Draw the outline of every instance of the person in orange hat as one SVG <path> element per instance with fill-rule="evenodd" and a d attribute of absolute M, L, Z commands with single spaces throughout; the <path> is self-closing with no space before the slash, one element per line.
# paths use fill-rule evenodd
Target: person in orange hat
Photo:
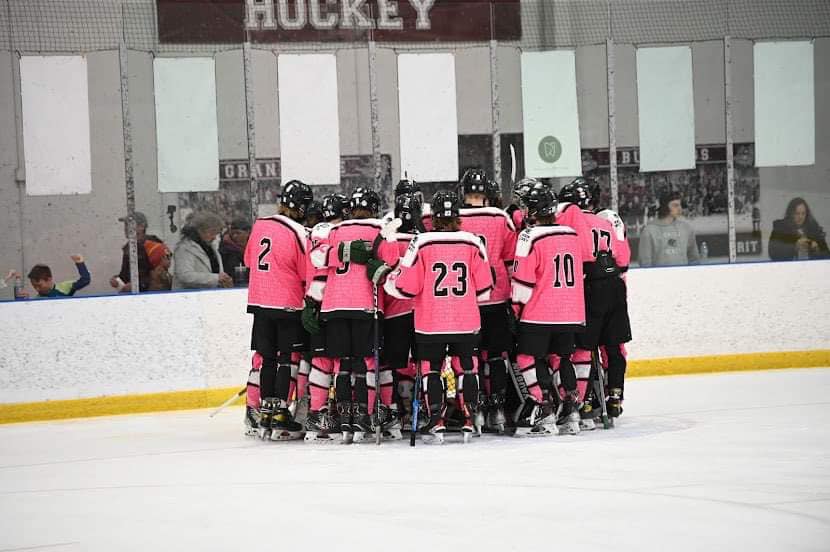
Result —
<path fill-rule="evenodd" d="M 148 240 L 144 244 L 144 248 L 146 253 L 150 269 L 148 273 L 149 277 L 149 282 L 147 287 L 147 291 L 157 291 L 170 290 L 172 287 L 172 277 L 168 271 L 171 265 L 172 253 L 164 243 Z"/>

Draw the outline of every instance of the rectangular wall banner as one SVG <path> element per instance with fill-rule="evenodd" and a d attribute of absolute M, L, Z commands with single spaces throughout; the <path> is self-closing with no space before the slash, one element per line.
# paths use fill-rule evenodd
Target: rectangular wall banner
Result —
<path fill-rule="evenodd" d="M 91 173 L 90 116 L 88 93 L 87 60 L 82 56 L 22 56 L 20 60 L 26 187 L 27 195 L 82 194 L 92 191 Z"/>
<path fill-rule="evenodd" d="M 689 46 L 644 48 L 637 49 L 637 85 L 639 118 L 640 170 L 646 172 L 691 169 L 695 167 L 695 142 L 692 52 Z"/>
<path fill-rule="evenodd" d="M 422 181 L 454 181 L 458 179 L 458 146 L 456 89 L 454 55 L 445 53 L 430 54 L 399 54 L 398 59 L 398 76 L 401 170 L 411 178 Z"/>
<path fill-rule="evenodd" d="M 571 50 L 521 53 L 522 81 L 522 100 L 525 150 L 525 174 L 530 177 L 573 177 L 582 175 L 580 152 L 580 143 L 575 66 L 575 52 Z"/>
<path fill-rule="evenodd" d="M 154 58 L 154 79 L 158 160 L 158 188 L 160 192 L 214 191 L 220 186 L 216 168 L 219 162 L 215 72 L 215 64 L 213 58 Z"/>
<path fill-rule="evenodd" d="M 340 142 L 338 108 L 338 95 L 336 55 L 331 54 L 284 54 L 278 56 L 279 120 L 282 182 L 298 179 L 309 184 L 340 184 Z"/>
<path fill-rule="evenodd" d="M 754 98 L 756 162 L 758 167 L 779 166 L 813 165 L 815 161 L 815 99 L 813 43 L 809 41 L 792 42 L 759 42 L 754 45 Z"/>

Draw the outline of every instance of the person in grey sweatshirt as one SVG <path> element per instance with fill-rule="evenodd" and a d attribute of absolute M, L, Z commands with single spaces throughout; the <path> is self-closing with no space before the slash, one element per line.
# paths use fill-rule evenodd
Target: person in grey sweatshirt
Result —
<path fill-rule="evenodd" d="M 680 194 L 676 192 L 671 192 L 661 196 L 657 218 L 649 222 L 643 230 L 639 242 L 639 263 L 641 267 L 686 265 L 700 263 L 700 256 L 694 231 L 689 223 L 681 218 L 682 210 Z"/>

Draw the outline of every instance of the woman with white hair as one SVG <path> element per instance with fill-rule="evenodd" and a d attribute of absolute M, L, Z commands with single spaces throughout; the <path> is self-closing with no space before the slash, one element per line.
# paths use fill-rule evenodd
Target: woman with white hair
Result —
<path fill-rule="evenodd" d="M 222 260 L 215 242 L 216 238 L 224 226 L 222 219 L 213 212 L 204 211 L 195 213 L 189 222 L 185 225 L 181 231 L 182 238 L 176 246 L 174 253 L 174 266 L 173 289 L 192 289 L 203 288 L 232 287 L 233 283 L 232 278 L 223 271 Z"/>

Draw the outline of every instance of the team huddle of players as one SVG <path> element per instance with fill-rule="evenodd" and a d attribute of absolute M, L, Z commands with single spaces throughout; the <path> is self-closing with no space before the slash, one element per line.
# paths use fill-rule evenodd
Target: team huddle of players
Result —
<path fill-rule="evenodd" d="M 252 348 L 255 352 L 249 380 L 245 432 L 263 439 L 356 442 L 380 428 L 384 439 L 400 439 L 402 429 L 413 428 L 426 440 L 442 442 L 448 429 L 460 430 L 465 440 L 485 430 L 525 437 L 593 430 L 602 411 L 612 418 L 621 415 L 626 362 L 624 344 L 631 340 L 626 298 L 625 274 L 631 255 L 618 214 L 593 204 L 599 195 L 595 183 L 579 177 L 556 193 L 546 183 L 526 178 L 515 185 L 511 205 L 503 210 L 499 187 L 479 168 L 466 171 L 456 191 L 440 191 L 425 205 L 418 184 L 406 179 L 396 185 L 394 212 L 380 216 L 380 196 L 370 189 L 358 188 L 348 197 L 337 193 L 322 198 L 321 222 L 307 228 L 313 198 L 310 187 L 296 180 L 284 185 L 278 214 L 255 221 L 244 257 L 250 271 L 248 309 L 254 316 Z M 413 397 L 423 406 L 413 422 Z"/>

